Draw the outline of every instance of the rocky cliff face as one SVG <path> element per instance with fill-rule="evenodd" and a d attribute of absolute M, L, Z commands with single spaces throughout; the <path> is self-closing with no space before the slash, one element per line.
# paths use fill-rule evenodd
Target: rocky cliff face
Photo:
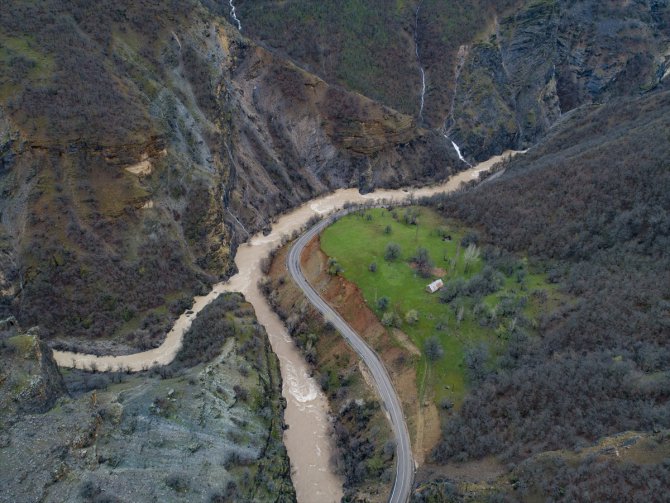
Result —
<path fill-rule="evenodd" d="M 54 2 L 47 5 L 14 4 L 0 14 L 2 49 L 0 56 L 0 250 L 2 310 L 16 314 L 25 325 L 42 324 L 48 336 L 75 339 L 117 338 L 121 351 L 155 346 L 169 321 L 169 311 L 178 312 L 191 294 L 231 272 L 234 248 L 250 234 L 270 225 L 273 216 L 311 197 L 339 187 L 358 186 L 362 189 L 442 179 L 461 165 L 443 137 L 418 127 L 413 119 L 362 96 L 331 85 L 245 39 L 210 7 L 194 0 L 178 5 L 137 6 L 133 2 L 111 3 Z"/>
<path fill-rule="evenodd" d="M 508 148 L 524 149 L 536 143 L 563 114 L 584 104 L 600 103 L 624 96 L 633 96 L 661 85 L 667 70 L 670 52 L 669 9 L 666 2 L 610 2 L 543 0 L 534 2 L 512 15 L 502 18 L 496 23 L 494 33 L 485 41 L 475 43 L 470 46 L 457 82 L 453 112 L 448 122 L 450 133 L 463 147 L 465 154 L 481 161 Z"/>
<path fill-rule="evenodd" d="M 66 393 L 64 382 L 52 355 L 51 349 L 34 333 L 28 333 L 0 340 L 2 365 L 0 369 L 0 405 L 6 417 L 13 413 L 39 413 L 44 412 L 52 407 L 55 401 Z"/>

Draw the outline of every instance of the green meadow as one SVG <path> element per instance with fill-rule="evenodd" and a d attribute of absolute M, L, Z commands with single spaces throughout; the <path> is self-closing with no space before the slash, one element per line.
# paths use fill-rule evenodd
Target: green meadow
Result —
<path fill-rule="evenodd" d="M 485 261 L 482 248 L 467 242 L 472 240 L 472 233 L 454 222 L 446 220 L 428 207 L 411 207 L 391 210 L 371 209 L 350 214 L 326 229 L 321 236 L 321 248 L 331 258 L 329 272 L 340 274 L 360 288 L 368 305 L 388 327 L 395 326 L 406 333 L 423 354 L 415 360 L 420 398 L 433 400 L 442 407 L 459 406 L 469 384 L 492 368 L 512 337 L 531 336 L 536 325 L 535 317 L 547 302 L 552 302 L 557 294 L 542 274 L 531 272 L 525 260 L 507 255 L 503 258 L 487 256 Z M 423 277 L 413 260 L 419 248 L 426 249 L 434 267 L 426 267 L 427 277 Z M 427 293 L 426 286 L 438 277 L 444 281 L 446 287 L 435 293 Z M 400 246 L 399 257 L 389 260 L 385 255 L 390 242 Z M 411 311 L 416 311 L 419 320 L 412 320 Z M 387 307 L 383 305 L 382 296 L 388 299 Z"/>

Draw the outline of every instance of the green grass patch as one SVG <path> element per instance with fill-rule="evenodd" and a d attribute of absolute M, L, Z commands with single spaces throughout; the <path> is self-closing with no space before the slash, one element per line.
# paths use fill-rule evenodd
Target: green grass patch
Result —
<path fill-rule="evenodd" d="M 330 267 L 360 288 L 367 303 L 382 321 L 394 318 L 396 325 L 405 332 L 422 352 L 422 356 L 415 362 L 420 396 L 440 403 L 444 400 L 459 406 L 477 369 L 490 370 L 504 350 L 510 337 L 521 331 L 532 335 L 536 317 L 546 303 L 557 293 L 542 274 L 530 271 L 525 259 L 511 258 L 485 261 L 481 254 L 467 261 L 467 248 L 461 244 L 470 231 L 426 208 L 413 207 L 393 210 L 373 209 L 348 215 L 324 231 L 321 237 L 321 247 L 328 256 L 335 260 L 339 268 Z M 426 278 L 422 276 L 412 258 L 416 256 L 418 247 L 426 249 L 434 265 Z M 483 362 L 478 367 L 471 365 L 469 370 L 464 362 L 466 351 L 473 354 L 483 346 Z M 462 282 L 464 289 L 449 302 L 442 302 L 443 291 L 457 282 Z M 445 289 L 433 294 L 426 292 L 426 286 L 438 277 L 444 281 Z M 388 261 L 384 255 L 390 242 L 400 246 L 399 257 Z M 438 346 L 431 360 L 426 354 L 427 340 L 437 338 Z M 407 313 L 413 310 L 418 312 L 418 322 L 407 321 Z M 489 277 L 497 286 L 487 289 L 484 277 Z M 390 301 L 385 309 L 378 305 L 383 296 Z M 547 295 L 533 294 L 537 290 L 543 290 Z"/>
<path fill-rule="evenodd" d="M 34 336 L 28 335 L 18 335 L 7 339 L 8 344 L 12 346 L 24 357 L 34 350 L 36 344 L 36 340 Z"/>
<path fill-rule="evenodd" d="M 19 37 L 9 36 L 0 31 L 0 100 L 3 101 L 20 90 L 28 82 L 34 85 L 46 82 L 50 79 L 55 67 L 55 62 L 52 56 L 44 53 L 37 49 L 38 45 L 32 37 Z"/>

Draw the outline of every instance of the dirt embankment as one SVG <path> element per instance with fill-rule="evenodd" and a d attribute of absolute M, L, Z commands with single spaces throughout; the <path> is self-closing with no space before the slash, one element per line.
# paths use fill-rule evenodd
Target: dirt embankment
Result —
<path fill-rule="evenodd" d="M 396 329 L 390 330 L 383 326 L 375 314 L 369 307 L 357 286 L 338 275 L 330 275 L 326 272 L 328 258 L 320 248 L 320 242 L 318 237 L 308 245 L 302 258 L 302 265 L 306 276 L 319 292 L 369 344 L 380 356 L 387 368 L 402 402 L 404 411 L 412 439 L 414 455 L 419 464 L 423 465 L 426 457 L 440 437 L 440 425 L 438 412 L 432 400 L 419 401 L 415 370 L 420 351 L 402 331 Z"/>

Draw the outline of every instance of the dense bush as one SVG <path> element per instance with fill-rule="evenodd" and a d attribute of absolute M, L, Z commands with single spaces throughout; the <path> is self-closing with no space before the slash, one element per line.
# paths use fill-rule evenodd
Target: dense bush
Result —
<path fill-rule="evenodd" d="M 385 260 L 390 261 L 396 260 L 400 257 L 401 253 L 401 246 L 396 243 L 388 243 L 385 249 L 384 256 Z"/>
<path fill-rule="evenodd" d="M 449 303 L 462 296 L 467 296 L 476 298 L 480 298 L 496 292 L 502 288 L 504 281 L 504 276 L 487 265 L 481 272 L 466 280 L 461 277 L 456 278 L 447 282 L 441 290 L 439 294 L 440 301 L 444 303 Z"/>

